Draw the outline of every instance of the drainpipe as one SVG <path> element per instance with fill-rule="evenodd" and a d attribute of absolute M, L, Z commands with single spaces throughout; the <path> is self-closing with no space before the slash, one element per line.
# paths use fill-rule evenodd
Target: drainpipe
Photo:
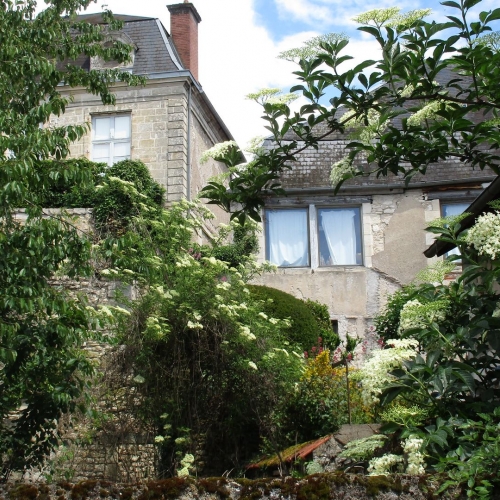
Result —
<path fill-rule="evenodd" d="M 187 200 L 191 202 L 191 110 L 192 90 L 192 86 L 193 85 L 189 84 L 188 101 L 188 107 L 187 130 Z"/>

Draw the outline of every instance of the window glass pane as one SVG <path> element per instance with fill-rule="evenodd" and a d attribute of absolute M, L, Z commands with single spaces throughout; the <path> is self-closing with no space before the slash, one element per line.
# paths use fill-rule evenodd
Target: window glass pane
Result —
<path fill-rule="evenodd" d="M 108 140 L 110 137 L 111 121 L 111 117 L 103 117 L 99 118 L 94 118 L 94 140 Z"/>
<path fill-rule="evenodd" d="M 113 158 L 114 162 L 118 162 L 117 157 L 124 157 L 129 158 L 130 156 L 130 143 L 128 142 L 120 142 L 118 143 L 114 143 L 114 149 Z"/>
<path fill-rule="evenodd" d="M 120 117 L 115 117 L 114 122 L 114 138 L 119 139 L 128 138 L 130 135 L 130 116 L 118 116 Z"/>
<path fill-rule="evenodd" d="M 467 209 L 469 205 L 466 203 L 456 203 L 454 204 L 443 204 L 442 207 L 442 213 L 444 217 L 452 216 L 461 214 L 463 212 Z"/>
<path fill-rule="evenodd" d="M 92 157 L 93 161 L 98 162 L 103 162 L 108 163 L 110 156 L 109 150 L 110 148 L 109 142 L 104 144 L 94 144 L 93 147 Z"/>
<path fill-rule="evenodd" d="M 442 213 L 443 217 L 453 216 L 458 215 L 465 211 L 468 207 L 470 205 L 466 203 L 456 203 L 452 204 L 442 204 Z M 458 248 L 454 248 L 445 254 L 445 256 L 454 255 L 460 255 L 460 252 Z M 457 263 L 460 261 L 456 261 Z"/>
<path fill-rule="evenodd" d="M 361 265 L 362 261 L 360 219 L 360 212 L 358 208 L 349 208 L 345 209 L 318 209 L 318 226 L 319 260 L 320 266 L 347 265 Z"/>
<path fill-rule="evenodd" d="M 273 263 L 281 267 L 292 267 L 309 266 L 309 260 L 308 221 L 307 222 L 308 213 L 307 209 L 294 209 L 290 210 L 266 210 L 266 232 L 267 258 Z"/>

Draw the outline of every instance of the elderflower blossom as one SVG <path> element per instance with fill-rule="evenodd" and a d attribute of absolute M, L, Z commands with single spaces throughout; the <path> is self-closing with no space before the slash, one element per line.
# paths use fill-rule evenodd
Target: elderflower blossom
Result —
<path fill-rule="evenodd" d="M 387 475 L 391 473 L 391 469 L 395 466 L 403 462 L 403 457 L 398 455 L 392 454 L 386 454 L 381 457 L 377 457 L 370 460 L 368 470 L 369 475 Z"/>
<path fill-rule="evenodd" d="M 469 231 L 466 237 L 466 242 L 477 250 L 480 255 L 485 255 L 495 260 L 499 254 L 500 256 L 500 212 L 496 212 L 494 213 L 488 213 L 478 217 L 474 226 Z"/>
<path fill-rule="evenodd" d="M 346 444 L 344 449 L 339 456 L 343 458 L 349 458 L 358 461 L 363 461 L 373 456 L 375 450 L 384 446 L 387 436 L 379 434 L 375 434 L 365 438 L 354 440 Z"/>
<path fill-rule="evenodd" d="M 293 93 L 285 93 L 283 94 L 281 89 L 277 88 L 264 88 L 255 93 L 247 94 L 246 98 L 257 102 L 263 104 L 267 103 L 277 105 L 287 105 L 298 98 L 298 95 Z"/>
<path fill-rule="evenodd" d="M 211 148 L 203 152 L 200 159 L 200 164 L 206 163 L 209 159 L 213 159 L 217 161 L 225 157 L 232 148 L 238 149 L 238 144 L 234 141 L 224 141 L 226 142 L 219 143 L 215 145 Z"/>
<path fill-rule="evenodd" d="M 401 31 L 407 30 L 413 26 L 416 22 L 421 20 L 425 17 L 431 13 L 431 9 L 416 9 L 405 13 L 396 15 L 391 19 L 387 22 L 386 26 L 395 28 Z"/>
<path fill-rule="evenodd" d="M 407 302 L 403 307 L 400 314 L 400 323 L 398 332 L 401 336 L 406 330 L 417 328 L 424 328 L 430 324 L 436 322 L 441 322 L 445 319 L 449 302 L 442 300 L 422 304 L 419 300 L 415 299 Z"/>
<path fill-rule="evenodd" d="M 247 326 L 241 326 L 240 329 L 240 335 L 246 339 L 249 340 L 255 340 L 256 338 L 256 337 L 250 330 Z"/>
<path fill-rule="evenodd" d="M 263 136 L 257 136 L 250 139 L 250 140 L 244 149 L 247 152 L 251 154 L 258 155 L 262 154 L 265 150 L 263 146 L 263 142 L 265 141 L 265 137 Z"/>
<path fill-rule="evenodd" d="M 425 105 L 419 110 L 410 116 L 407 120 L 407 124 L 413 126 L 417 126 L 421 124 L 427 120 L 434 120 L 438 118 L 437 112 L 441 110 L 443 102 L 438 100 L 429 103 Z"/>
<path fill-rule="evenodd" d="M 356 169 L 351 160 L 347 156 L 341 160 L 337 162 L 332 165 L 332 170 L 330 176 L 330 180 L 332 185 L 336 185 L 342 181 L 355 175 Z"/>
<path fill-rule="evenodd" d="M 429 283 L 438 283 L 442 284 L 448 274 L 454 270 L 456 265 L 455 262 L 446 260 L 440 260 L 432 265 L 425 268 L 418 273 L 414 281 L 414 282 Z"/>
<path fill-rule="evenodd" d="M 392 339 L 387 341 L 387 344 L 394 346 L 391 348 L 378 350 L 374 351 L 372 357 L 366 361 L 364 365 L 359 371 L 359 376 L 362 382 L 362 392 L 363 398 L 366 404 L 374 404 L 379 402 L 379 396 L 387 385 L 395 378 L 389 373 L 402 366 L 403 362 L 414 358 L 417 354 L 415 349 L 418 345 L 418 341 L 414 339 Z"/>
<path fill-rule="evenodd" d="M 323 44 L 333 44 L 340 41 L 349 40 L 348 36 L 342 33 L 327 33 L 329 34 L 320 35 L 307 40 L 302 47 L 294 48 L 282 52 L 278 55 L 278 59 L 283 59 L 291 62 L 301 60 L 311 59 L 326 51 L 320 46 Z"/>
<path fill-rule="evenodd" d="M 436 219 L 431 222 L 429 228 L 444 228 L 452 226 L 461 222 L 463 219 L 467 218 L 470 214 L 466 212 L 456 215 L 452 215 Z"/>
<path fill-rule="evenodd" d="M 197 322 L 188 321 L 187 324 L 188 329 L 199 330 L 203 329 L 203 325 L 201 323 Z"/>
<path fill-rule="evenodd" d="M 185 477 L 189 476 L 189 471 L 192 467 L 192 463 L 194 462 L 194 456 L 191 454 L 186 454 L 180 463 L 182 467 L 182 468 L 177 471 L 177 476 L 180 477 Z"/>
<path fill-rule="evenodd" d="M 403 449 L 407 456 L 407 464 L 406 473 L 412 475 L 421 475 L 425 473 L 425 465 L 424 456 L 422 452 L 423 440 L 415 436 L 410 436 L 403 444 Z"/>
<path fill-rule="evenodd" d="M 382 421 L 395 423 L 404 427 L 415 426 L 419 426 L 425 421 L 429 414 L 427 410 L 416 405 L 406 406 L 396 403 L 391 405 L 384 411 L 380 415 Z"/>
<path fill-rule="evenodd" d="M 165 438 L 163 436 L 159 435 L 154 438 L 155 443 L 160 443 L 164 442 Z"/>
<path fill-rule="evenodd" d="M 351 19 L 355 22 L 359 24 L 369 24 L 373 23 L 378 26 L 381 26 L 385 23 L 395 18 L 399 14 L 400 10 L 398 7 L 390 7 L 392 8 L 380 9 L 374 9 L 358 15 Z"/>
<path fill-rule="evenodd" d="M 258 370 L 258 368 L 256 364 L 252 361 L 249 361 L 248 364 L 252 369 L 257 370 Z"/>

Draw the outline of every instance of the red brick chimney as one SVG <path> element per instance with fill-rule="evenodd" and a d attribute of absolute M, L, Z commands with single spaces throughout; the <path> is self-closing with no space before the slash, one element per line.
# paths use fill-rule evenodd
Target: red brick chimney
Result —
<path fill-rule="evenodd" d="M 185 68 L 190 70 L 196 80 L 198 80 L 198 25 L 201 21 L 201 18 L 193 4 L 185 0 L 184 3 L 180 3 L 166 6 L 170 13 L 170 33 L 181 60 Z"/>

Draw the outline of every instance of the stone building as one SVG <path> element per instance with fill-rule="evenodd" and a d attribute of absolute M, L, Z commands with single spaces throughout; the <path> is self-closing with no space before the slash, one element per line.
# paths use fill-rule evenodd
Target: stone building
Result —
<path fill-rule="evenodd" d="M 327 304 L 334 328 L 342 335 L 348 334 L 362 337 L 372 324 L 372 320 L 383 307 L 389 294 L 411 281 L 420 270 L 438 258 L 426 259 L 424 252 L 433 241 L 433 236 L 423 231 L 430 221 L 441 216 L 461 213 L 496 176 L 489 170 L 472 170 L 470 166 L 459 162 L 449 161 L 431 166 L 425 176 L 416 175 L 407 187 L 403 178 L 394 175 L 377 178 L 373 176 L 357 177 L 346 182 L 335 196 L 329 177 L 332 165 L 344 156 L 349 137 L 334 133 L 321 140 L 317 150 L 311 149 L 300 152 L 292 169 L 283 174 L 282 181 L 287 196 L 268 196 L 264 213 L 260 260 L 269 260 L 278 266 L 277 272 L 260 277 L 258 283 L 277 288 L 301 298 L 315 300 Z"/>
<path fill-rule="evenodd" d="M 112 89 L 116 96 L 116 105 L 103 105 L 98 96 L 89 95 L 84 88 L 61 88 L 61 94 L 71 94 L 72 101 L 62 116 L 53 118 L 53 123 L 59 125 L 90 124 L 90 132 L 71 146 L 71 157 L 86 157 L 92 160 L 110 164 L 125 159 L 141 160 L 148 166 L 153 177 L 165 187 L 167 203 L 194 198 L 210 177 L 221 173 L 224 166 L 211 161 L 201 166 L 199 162 L 202 152 L 220 142 L 232 140 L 232 136 L 200 85 L 198 75 L 198 28 L 201 18 L 193 4 L 186 2 L 167 6 L 171 17 L 171 29 L 169 34 L 159 19 L 138 16 L 114 15 L 125 24 L 120 32 L 109 32 L 109 39 L 116 39 L 133 47 L 130 63 L 105 62 L 98 58 L 80 57 L 75 63 L 85 69 L 117 68 L 148 78 L 144 86 L 130 87 L 119 81 Z M 79 16 L 79 20 L 97 24 L 104 23 L 101 14 L 86 14 Z M 215 210 L 218 221 L 228 218 L 224 212 Z"/>
<path fill-rule="evenodd" d="M 89 134 L 71 145 L 71 158 L 83 157 L 110 165 L 125 159 L 140 160 L 147 165 L 154 179 L 165 187 L 167 206 L 182 199 L 193 200 L 210 177 L 225 172 L 225 166 L 212 160 L 201 165 L 199 160 L 203 152 L 218 143 L 234 139 L 204 92 L 198 78 L 198 28 L 201 18 L 193 4 L 186 2 L 167 6 L 171 17 L 170 34 L 156 18 L 114 14 L 123 24 L 122 31 L 109 33 L 109 40 L 118 40 L 133 47 L 130 62 L 124 64 L 82 56 L 72 63 L 86 69 L 116 68 L 146 77 L 145 86 L 131 87 L 119 81 L 111 88 L 116 97 L 116 105 L 103 105 L 99 97 L 87 93 L 84 88 L 59 87 L 60 94 L 72 96 L 64 114 L 52 118 L 52 125 L 90 124 Z M 140 426 L 129 411 L 132 406 L 140 404 L 129 384 L 130 373 L 120 365 L 120 349 L 112 349 L 105 344 L 92 342 L 85 346 L 90 356 L 99 364 L 100 377 L 109 384 L 95 384 L 93 396 L 98 403 L 99 410 L 108 419 L 97 424 L 87 417 L 68 415 L 61 421 L 59 430 L 63 444 L 47 460 L 41 470 L 30 471 L 25 477 L 37 478 L 48 474 L 55 478 L 70 477 L 74 480 L 90 478 L 103 478 L 116 481 L 139 481 L 156 475 L 157 451 L 151 431 Z M 57 277 L 52 284 L 56 287 L 63 287 L 77 294 L 85 294 L 93 307 L 114 302 L 117 283 L 100 281 L 96 279 L 76 281 Z M 69 210 L 70 214 L 77 217 L 80 230 L 89 230 L 91 211 L 83 208 Z M 104 23 L 101 14 L 80 15 L 78 20 L 96 24 Z M 228 220 L 228 214 L 215 208 L 216 222 Z M 211 238 L 213 227 L 205 225 L 203 238 Z M 17 216 L 21 220 L 27 217 L 22 209 Z M 114 382 L 113 390 L 109 389 L 110 378 Z"/>

